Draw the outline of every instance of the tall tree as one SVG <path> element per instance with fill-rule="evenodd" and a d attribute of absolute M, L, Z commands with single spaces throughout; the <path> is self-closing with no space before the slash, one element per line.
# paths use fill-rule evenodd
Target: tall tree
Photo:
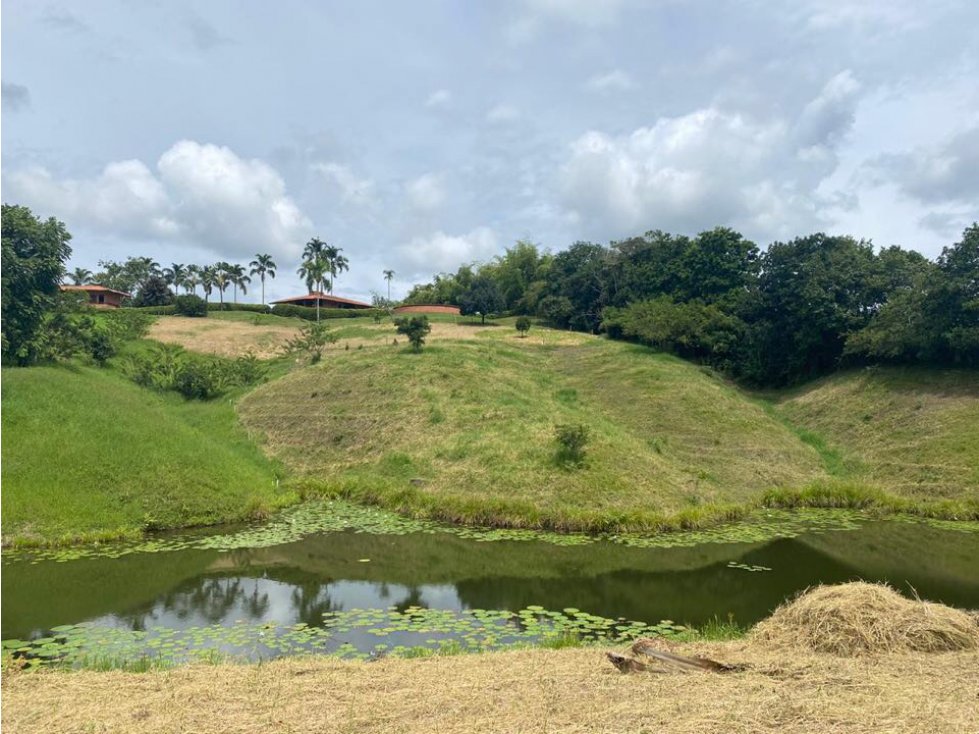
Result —
<path fill-rule="evenodd" d="M 183 284 L 187 274 L 187 266 L 177 263 L 172 263 L 170 267 L 163 270 L 162 274 L 165 281 L 168 285 L 173 286 L 174 292 L 177 293 L 179 288 Z"/>
<path fill-rule="evenodd" d="M 71 253 L 69 242 L 71 237 L 63 223 L 53 218 L 41 222 L 27 207 L 3 204 L 0 213 L 0 227 L 2 231 L 2 261 L 0 265 L 0 300 L 3 304 L 0 319 L 0 349 L 4 361 L 10 358 L 22 365 L 34 362 L 38 355 L 35 337 L 47 313 L 53 309 L 59 292 L 59 285 L 65 272 L 65 264 Z"/>
<path fill-rule="evenodd" d="M 92 272 L 84 268 L 77 267 L 67 275 L 72 279 L 74 285 L 86 285 L 92 283 Z"/>
<path fill-rule="evenodd" d="M 388 301 L 390 301 L 391 293 L 390 294 L 391 281 L 395 275 L 395 271 L 388 269 L 383 271 L 384 278 L 387 282 L 387 293 Z"/>
<path fill-rule="evenodd" d="M 275 278 L 276 270 L 277 267 L 270 254 L 256 254 L 256 259 L 250 262 L 250 274 L 260 276 L 262 292 L 262 305 L 265 305 L 265 283 L 266 277 Z"/>
<path fill-rule="evenodd" d="M 327 262 L 323 257 L 313 256 L 303 262 L 297 273 L 305 280 L 307 287 L 311 294 L 316 293 L 316 303 L 317 323 L 320 319 L 320 299 L 319 297 L 322 292 L 322 285 L 329 271 L 329 266 Z"/>
<path fill-rule="evenodd" d="M 505 302 L 494 280 L 486 275 L 478 275 L 459 300 L 460 312 L 464 315 L 481 315 L 481 323 L 485 324 L 486 316 L 500 312 L 505 309 Z"/>
<path fill-rule="evenodd" d="M 223 309 L 223 294 L 226 289 L 232 282 L 231 264 L 223 261 L 215 264 L 214 269 L 213 284 L 218 288 L 219 292 L 220 307 Z"/>
<path fill-rule="evenodd" d="M 204 266 L 200 268 L 200 282 L 205 299 L 205 304 L 207 304 L 211 293 L 216 282 L 216 270 L 214 266 Z"/>
<path fill-rule="evenodd" d="M 240 287 L 244 295 L 247 293 L 246 285 L 252 281 L 246 272 L 245 268 L 240 264 L 236 264 L 229 267 L 228 271 L 230 279 L 234 289 L 234 303 L 237 304 L 237 289 Z"/>

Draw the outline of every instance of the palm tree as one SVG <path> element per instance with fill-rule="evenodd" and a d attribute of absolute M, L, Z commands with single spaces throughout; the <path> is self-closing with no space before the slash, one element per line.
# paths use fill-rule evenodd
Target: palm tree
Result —
<path fill-rule="evenodd" d="M 216 281 L 216 270 L 214 266 L 205 266 L 200 269 L 200 281 L 205 297 L 205 303 L 207 304 L 208 300 Z"/>
<path fill-rule="evenodd" d="M 332 275 L 330 291 L 332 295 L 333 287 L 336 278 L 339 273 L 345 271 L 349 271 L 349 262 L 346 257 L 338 254 L 333 258 L 331 265 L 331 275 Z M 341 252 L 340 248 L 337 248 L 337 253 Z"/>
<path fill-rule="evenodd" d="M 237 304 L 237 289 L 240 287 L 244 295 L 247 293 L 246 285 L 251 282 L 251 278 L 246 273 L 244 266 L 238 264 L 229 267 L 228 271 L 230 280 L 234 288 L 234 303 Z"/>
<path fill-rule="evenodd" d="M 387 282 L 388 286 L 387 295 L 388 293 L 388 301 L 390 301 L 390 291 L 391 281 L 395 275 L 395 271 L 391 270 L 384 270 L 383 273 L 384 278 Z"/>
<path fill-rule="evenodd" d="M 231 284 L 231 265 L 223 261 L 215 264 L 213 282 L 219 291 L 220 307 L 223 311 L 223 294 L 229 284 Z"/>
<path fill-rule="evenodd" d="M 187 275 L 187 266 L 177 263 L 172 263 L 170 267 L 163 270 L 163 276 L 168 284 L 173 286 L 176 293 L 182 284 Z"/>
<path fill-rule="evenodd" d="M 313 257 L 305 260 L 299 269 L 298 274 L 304 279 L 311 294 L 314 292 L 314 286 L 317 287 L 316 296 L 317 321 L 320 321 L 320 299 L 319 297 L 322 292 L 322 284 L 329 270 L 329 266 L 326 260 L 321 257 Z"/>
<path fill-rule="evenodd" d="M 323 256 L 329 246 L 324 242 L 318 238 L 314 237 L 307 242 L 304 248 L 303 256 L 304 260 L 307 260 Z"/>
<path fill-rule="evenodd" d="M 257 254 L 255 259 L 250 264 L 250 275 L 259 275 L 262 287 L 262 305 L 266 304 L 264 291 L 266 275 L 274 279 L 276 272 L 276 265 L 271 256 L 267 254 Z"/>
<path fill-rule="evenodd" d="M 92 283 L 92 272 L 84 268 L 78 267 L 68 275 L 73 281 L 73 285 L 84 285 Z"/>
<path fill-rule="evenodd" d="M 196 265 L 189 265 L 187 268 L 187 274 L 184 279 L 183 283 L 186 293 L 192 293 L 196 295 L 196 288 L 201 282 L 201 268 Z"/>

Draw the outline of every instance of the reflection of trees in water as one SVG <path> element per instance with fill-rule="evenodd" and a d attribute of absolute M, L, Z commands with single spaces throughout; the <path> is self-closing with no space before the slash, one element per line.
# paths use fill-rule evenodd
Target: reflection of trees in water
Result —
<path fill-rule="evenodd" d="M 291 593 L 291 598 L 297 621 L 306 623 L 311 626 L 321 626 L 324 614 L 342 610 L 342 604 L 334 602 L 329 593 L 327 585 L 319 582 L 309 582 L 301 584 L 294 584 Z"/>
<path fill-rule="evenodd" d="M 226 620 L 233 610 L 237 610 L 237 616 L 254 621 L 263 620 L 271 605 L 268 593 L 260 591 L 259 582 L 243 583 L 247 580 L 236 578 L 204 578 L 196 580 L 189 585 L 171 591 L 158 598 L 152 609 L 139 614 L 132 615 L 127 621 L 133 630 L 144 630 L 149 622 L 154 622 L 160 613 L 169 613 L 181 621 L 200 614 L 209 624 L 217 624 Z"/>
<path fill-rule="evenodd" d="M 410 586 L 406 597 L 395 605 L 396 611 L 403 614 L 409 607 L 416 607 L 427 608 L 427 605 L 422 603 L 422 587 L 418 586 Z"/>

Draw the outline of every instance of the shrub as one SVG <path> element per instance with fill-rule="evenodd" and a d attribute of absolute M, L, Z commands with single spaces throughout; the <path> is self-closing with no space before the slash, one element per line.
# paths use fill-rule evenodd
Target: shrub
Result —
<path fill-rule="evenodd" d="M 328 330 L 325 324 L 321 322 L 313 322 L 302 325 L 298 336 L 288 341 L 285 346 L 285 354 L 299 354 L 308 356 L 311 364 L 315 364 L 320 361 L 324 348 L 329 344 L 335 343 L 339 338 L 336 334 Z"/>
<path fill-rule="evenodd" d="M 177 296 L 174 305 L 174 313 L 178 315 L 189 317 L 206 317 L 208 312 L 208 307 L 204 299 L 192 294 Z"/>
<path fill-rule="evenodd" d="M 556 457 L 558 463 L 564 465 L 579 465 L 583 463 L 585 455 L 585 447 L 588 441 L 590 432 L 588 426 L 581 424 L 562 424 L 555 427 L 555 437 L 558 444 L 558 449 Z"/>
<path fill-rule="evenodd" d="M 424 343 L 425 337 L 431 330 L 431 326 L 426 315 L 419 315 L 419 316 L 407 317 L 396 319 L 395 323 L 398 333 L 406 335 L 415 352 L 420 352 Z"/>
<path fill-rule="evenodd" d="M 387 312 L 383 309 L 354 309 L 332 308 L 320 308 L 320 320 L 343 318 L 372 317 L 376 315 L 384 316 Z M 269 312 L 278 316 L 300 318 L 311 321 L 317 321 L 316 308 L 299 306 L 288 304 L 278 304 Z"/>
<path fill-rule="evenodd" d="M 124 373 L 140 386 L 163 391 L 175 391 L 189 399 L 208 400 L 219 396 L 232 387 L 253 385 L 266 377 L 266 366 L 251 354 L 232 360 L 191 354 L 177 346 L 160 344 L 149 355 L 130 355 L 122 365 Z"/>
<path fill-rule="evenodd" d="M 142 285 L 134 300 L 134 304 L 138 307 L 143 307 L 166 306 L 172 304 L 174 299 L 173 294 L 170 290 L 166 281 L 161 276 L 151 275 Z"/>
<path fill-rule="evenodd" d="M 135 307 L 127 309 L 141 313 L 151 315 L 174 315 L 176 307 L 172 304 L 164 306 L 157 306 Z"/>
<path fill-rule="evenodd" d="M 258 313 L 270 313 L 270 306 L 261 304 L 239 303 L 231 303 L 227 302 L 223 303 L 215 303 L 209 304 L 209 310 L 229 312 L 232 311 L 240 311 Z"/>
<path fill-rule="evenodd" d="M 522 337 L 525 337 L 527 332 L 531 329 L 531 323 L 530 319 L 526 316 L 521 316 L 516 319 L 515 323 L 515 327 Z"/>

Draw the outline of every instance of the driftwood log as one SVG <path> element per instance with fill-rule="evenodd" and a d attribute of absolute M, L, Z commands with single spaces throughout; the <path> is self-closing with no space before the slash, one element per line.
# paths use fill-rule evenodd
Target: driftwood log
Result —
<path fill-rule="evenodd" d="M 702 672 L 725 673 L 744 670 L 746 666 L 721 663 L 710 659 L 698 656 L 688 657 L 673 652 L 669 643 L 648 638 L 641 638 L 633 643 L 628 652 L 632 654 L 607 653 L 607 659 L 621 672 L 627 673 L 634 672 L 667 673 L 684 672 Z"/>

